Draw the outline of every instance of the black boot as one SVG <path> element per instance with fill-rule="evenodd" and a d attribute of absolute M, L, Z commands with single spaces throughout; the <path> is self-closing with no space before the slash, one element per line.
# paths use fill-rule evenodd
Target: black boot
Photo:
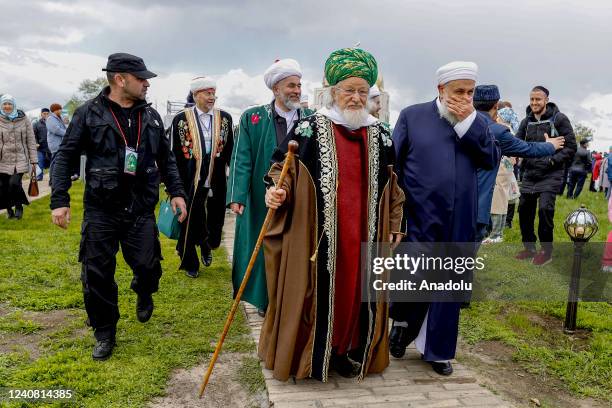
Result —
<path fill-rule="evenodd" d="M 203 264 L 207 267 L 211 266 L 213 260 L 212 251 L 208 248 L 202 248 L 202 254 L 201 259 Z"/>
<path fill-rule="evenodd" d="M 7 215 L 8 219 L 10 219 L 15 218 L 15 214 L 12 208 L 13 207 L 8 207 L 7 210 Z"/>
<path fill-rule="evenodd" d="M 92 358 L 95 360 L 107 360 L 111 356 L 116 343 L 114 338 L 109 338 L 107 339 L 97 340 L 92 353 Z"/>
<path fill-rule="evenodd" d="M 453 368 L 450 362 L 428 362 L 432 367 L 434 371 L 440 375 L 447 376 L 451 375 L 453 372 Z"/>
<path fill-rule="evenodd" d="M 17 204 L 15 208 L 15 218 L 19 220 L 23 217 L 23 207 L 21 204 Z"/>
<path fill-rule="evenodd" d="M 408 345 L 408 328 L 400 326 L 393 326 L 390 333 L 389 337 L 390 347 L 390 353 L 393 357 L 397 358 L 401 358 L 405 355 L 406 348 Z"/>
<path fill-rule="evenodd" d="M 334 369 L 337 373 L 346 378 L 353 378 L 359 374 L 360 369 L 360 365 L 349 358 L 348 355 L 338 355 L 334 353 L 331 358 L 330 364 L 330 368 Z"/>
<path fill-rule="evenodd" d="M 148 321 L 151 317 L 154 307 L 153 302 L 152 295 L 138 295 L 137 300 L 137 305 L 136 309 L 137 315 L 138 320 L 143 323 Z"/>

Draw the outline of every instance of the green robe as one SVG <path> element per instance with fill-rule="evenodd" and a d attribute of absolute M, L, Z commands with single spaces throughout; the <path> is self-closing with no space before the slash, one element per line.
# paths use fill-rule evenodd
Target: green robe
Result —
<path fill-rule="evenodd" d="M 243 214 L 237 216 L 233 257 L 232 278 L 235 296 L 241 283 L 266 215 L 267 210 L 264 199 L 265 195 L 264 177 L 270 168 L 272 154 L 277 146 L 276 132 L 272 112 L 273 104 L 267 104 L 248 109 L 242 114 L 236 134 L 231 158 L 226 201 L 228 206 L 234 202 L 245 205 Z M 268 300 L 263 252 L 263 247 L 257 258 L 248 283 L 241 299 L 259 308 L 265 310 L 268 304 Z M 300 109 L 300 119 L 310 115 L 314 112 L 306 109 Z"/>

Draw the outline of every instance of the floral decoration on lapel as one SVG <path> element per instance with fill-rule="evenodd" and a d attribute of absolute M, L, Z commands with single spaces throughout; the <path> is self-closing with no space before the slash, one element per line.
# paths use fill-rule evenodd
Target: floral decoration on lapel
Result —
<path fill-rule="evenodd" d="M 388 129 L 383 125 L 383 131 L 380 132 L 380 136 L 383 144 L 385 147 L 391 147 L 392 145 L 392 138 L 390 134 Z"/>
<path fill-rule="evenodd" d="M 257 113 L 253 113 L 251 116 L 251 122 L 253 125 L 257 125 L 260 121 L 261 120 L 261 116 Z"/>
<path fill-rule="evenodd" d="M 313 132 L 312 126 L 310 122 L 308 121 L 304 121 L 300 123 L 299 123 L 296 128 L 294 132 L 296 135 L 300 135 L 308 138 L 312 136 Z"/>

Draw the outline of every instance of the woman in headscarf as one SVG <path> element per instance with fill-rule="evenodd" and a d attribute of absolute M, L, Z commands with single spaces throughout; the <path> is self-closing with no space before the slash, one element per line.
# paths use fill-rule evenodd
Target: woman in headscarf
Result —
<path fill-rule="evenodd" d="M 31 123 L 23 111 L 17 109 L 15 100 L 11 95 L 5 94 L 0 99 L 0 209 L 7 209 L 8 218 L 21 219 L 23 214 L 23 205 L 29 204 L 28 200 L 22 186 L 22 175 L 29 171 L 34 171 L 37 161 L 36 141 Z"/>

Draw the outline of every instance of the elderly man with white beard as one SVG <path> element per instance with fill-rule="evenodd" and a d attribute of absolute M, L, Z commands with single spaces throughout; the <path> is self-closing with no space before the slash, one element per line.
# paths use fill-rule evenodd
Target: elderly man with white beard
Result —
<path fill-rule="evenodd" d="M 276 187 L 288 141 L 275 151 L 266 196 L 267 207 L 277 209 L 264 243 L 269 304 L 259 343 L 259 355 L 276 379 L 287 380 L 292 374 L 298 378 L 311 377 L 327 382 L 329 368 L 347 378 L 380 372 L 389 364 L 388 347 L 388 304 L 385 297 L 362 293 L 362 285 L 370 287 L 372 274 L 360 274 L 361 242 L 400 242 L 402 235 L 400 229 L 404 197 L 393 171 L 394 151 L 389 130 L 365 110 L 369 89 L 377 79 L 377 63 L 370 53 L 355 47 L 333 51 L 325 65 L 325 75 L 330 87 L 327 91 L 325 108 L 297 123 L 294 139 L 299 143 L 298 154 L 283 185 Z"/>
<path fill-rule="evenodd" d="M 379 118 L 380 112 L 382 108 L 381 93 L 380 89 L 377 85 L 373 85 L 369 91 L 369 95 L 367 105 L 368 112 L 374 117 Z"/>
<path fill-rule="evenodd" d="M 497 166 L 500 158 L 499 149 L 492 135 L 487 130 L 487 121 L 484 115 L 475 111 L 472 102 L 477 76 L 477 64 L 470 62 L 452 62 L 438 69 L 438 97 L 433 101 L 407 107 L 400 114 L 393 134 L 397 163 L 399 183 L 406 195 L 404 210 L 407 234 L 404 242 L 413 243 L 470 243 L 474 241 L 477 217 L 477 168 L 491 169 Z M 396 358 L 402 357 L 408 344 L 414 340 L 417 349 L 438 374 L 449 375 L 453 372 L 450 361 L 455 355 L 458 328 L 460 304 L 453 302 L 410 303 L 392 302 L 391 315 L 394 321 L 390 336 L 390 352 Z"/>
<path fill-rule="evenodd" d="M 302 72 L 299 63 L 292 59 L 282 59 L 275 62 L 264 73 L 265 84 L 275 95 L 271 103 L 253 107 L 245 111 L 240 118 L 239 129 L 235 137 L 227 186 L 226 203 L 237 216 L 236 222 L 232 277 L 235 294 L 241 283 L 267 212 L 264 200 L 265 188 L 263 178 L 269 169 L 273 151 L 278 147 L 292 130 L 297 121 L 312 113 L 310 110 L 301 108 L 300 104 Z M 259 253 L 242 299 L 258 308 L 260 315 L 264 314 L 268 303 L 263 254 Z"/>

